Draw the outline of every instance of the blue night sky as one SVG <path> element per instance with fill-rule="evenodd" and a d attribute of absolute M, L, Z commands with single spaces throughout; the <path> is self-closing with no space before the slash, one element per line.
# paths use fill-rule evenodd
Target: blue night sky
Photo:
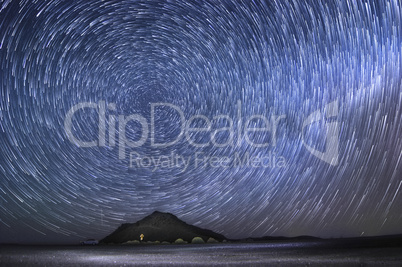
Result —
<path fill-rule="evenodd" d="M 229 238 L 310 235 L 321 237 L 371 236 L 402 233 L 402 6 L 399 0 L 369 1 L 142 1 L 129 0 L 81 1 L 23 1 L 5 0 L 0 3 L 0 243 L 74 243 L 87 238 L 103 238 L 124 222 L 134 222 L 156 210 L 172 213 L 188 223 L 223 234 Z"/>

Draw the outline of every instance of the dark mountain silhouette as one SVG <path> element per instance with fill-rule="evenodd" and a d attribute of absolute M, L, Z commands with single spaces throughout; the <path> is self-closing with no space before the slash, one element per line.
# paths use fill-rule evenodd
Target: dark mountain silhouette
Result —
<path fill-rule="evenodd" d="M 121 244 L 129 241 L 140 240 L 140 235 L 144 234 L 144 241 L 164 241 L 173 242 L 180 238 L 190 243 L 194 237 L 201 237 L 205 242 L 211 237 L 220 242 L 224 240 L 237 243 L 264 242 L 310 242 L 312 246 L 316 242 L 318 247 L 339 248 L 356 248 L 379 247 L 402 247 L 402 235 L 379 236 L 344 238 L 333 238 L 329 239 L 310 236 L 287 237 L 275 236 L 252 237 L 241 239 L 228 239 L 222 235 L 209 230 L 190 225 L 179 219 L 173 214 L 156 211 L 150 215 L 135 223 L 127 223 L 123 224 L 116 230 L 105 238 L 101 240 L 101 243 L 108 243 Z"/>
<path fill-rule="evenodd" d="M 211 237 L 219 241 L 227 239 L 222 235 L 209 230 L 190 225 L 179 219 L 173 214 L 155 211 L 155 212 L 139 221 L 135 223 L 127 223 L 123 224 L 111 234 L 101 240 L 101 243 L 113 243 L 120 244 L 129 241 L 136 240 L 140 240 L 140 235 L 144 234 L 144 241 L 158 241 L 162 242 L 164 241 L 173 242 L 181 237 L 184 241 L 191 242 L 194 237 L 201 237 L 206 241 Z"/>

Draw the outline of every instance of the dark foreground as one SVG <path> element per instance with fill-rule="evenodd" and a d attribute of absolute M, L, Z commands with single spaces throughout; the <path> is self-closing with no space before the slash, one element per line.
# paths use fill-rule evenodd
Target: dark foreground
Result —
<path fill-rule="evenodd" d="M 294 265 L 315 266 L 377 266 L 381 265 L 392 266 L 402 266 L 402 246 L 374 247 L 345 246 L 319 241 L 313 241 L 303 242 L 294 242 L 254 243 L 245 244 L 235 243 L 188 245 L 103 246 L 84 247 L 78 246 L 19 246 L 9 245 L 0 247 L 0 266 L 134 266 L 163 266 L 170 265 L 193 266 L 232 266 L 236 265 L 249 266 L 267 265 L 272 266 L 290 266 Z"/>

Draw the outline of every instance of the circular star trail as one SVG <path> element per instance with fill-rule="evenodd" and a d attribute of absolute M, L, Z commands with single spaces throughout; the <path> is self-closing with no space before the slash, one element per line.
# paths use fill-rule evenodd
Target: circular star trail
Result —
<path fill-rule="evenodd" d="M 187 222 L 222 233 L 230 238 L 267 235 L 278 236 L 310 235 L 328 237 L 393 234 L 400 233 L 402 197 L 402 9 L 400 1 L 156 1 L 7 1 L 0 3 L 0 223 L 1 242 L 75 242 L 77 238 L 92 237 L 102 238 L 123 222 L 133 222 L 156 210 L 170 212 Z M 79 104 L 87 106 L 73 112 L 70 124 L 66 123 L 66 116 Z M 96 144 L 81 146 L 77 141 Z M 155 143 L 170 143 L 159 147 Z"/>

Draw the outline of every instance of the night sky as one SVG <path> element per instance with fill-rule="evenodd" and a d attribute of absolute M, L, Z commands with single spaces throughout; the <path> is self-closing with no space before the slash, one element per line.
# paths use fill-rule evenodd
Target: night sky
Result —
<path fill-rule="evenodd" d="M 372 236 L 402 233 L 402 4 L 399 0 L 379 1 L 151 1 L 120 0 L 52 1 L 5 1 L 0 6 L 0 243 L 74 243 L 87 238 L 103 238 L 123 223 L 136 221 L 156 210 L 173 213 L 186 222 L 221 233 L 229 238 L 310 235 L 324 237 Z"/>

